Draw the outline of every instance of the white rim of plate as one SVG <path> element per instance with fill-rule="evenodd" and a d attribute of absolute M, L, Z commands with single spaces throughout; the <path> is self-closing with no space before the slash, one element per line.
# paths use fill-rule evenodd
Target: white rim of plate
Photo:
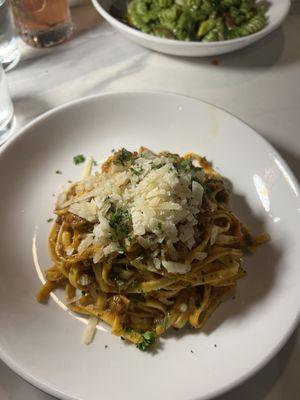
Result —
<path fill-rule="evenodd" d="M 235 39 L 212 42 L 199 42 L 191 41 L 191 42 L 172 39 L 162 38 L 142 32 L 134 28 L 129 26 L 115 18 L 100 5 L 98 0 L 91 0 L 95 8 L 100 14 L 105 19 L 114 26 L 116 26 L 121 30 L 146 41 L 151 42 L 172 46 L 188 47 L 191 48 L 195 47 L 199 48 L 201 47 L 205 48 L 221 46 L 229 46 L 233 44 L 236 44 L 247 41 L 252 42 L 257 38 L 262 38 L 275 30 L 280 26 L 287 16 L 289 12 L 291 5 L 291 0 L 288 0 L 284 12 L 277 22 L 273 25 L 268 24 L 261 30 L 251 35 L 250 35 Z"/>
<path fill-rule="evenodd" d="M 35 118 L 18 131 L 0 150 L 0 157 L 15 142 L 21 137 L 25 135 L 28 130 L 37 123 L 77 104 L 88 102 L 97 98 L 132 95 L 149 95 L 158 96 L 162 95 L 167 96 L 181 98 L 206 104 L 222 111 L 249 128 L 254 136 L 265 144 L 277 157 L 289 175 L 298 192 L 300 190 L 298 181 L 288 165 L 275 148 L 262 136 L 257 132 L 248 124 L 243 121 L 233 114 L 218 106 L 194 97 L 167 91 L 141 90 L 125 91 L 113 91 L 87 96 L 59 105 Z M 222 395 L 239 386 L 257 373 L 273 359 L 283 347 L 295 330 L 300 321 L 300 306 L 298 312 L 293 322 L 289 328 L 278 343 L 265 359 L 248 371 L 236 381 L 223 386 L 223 388 L 213 391 L 208 396 L 202 397 L 202 400 L 208 400 L 218 396 Z M 56 397 L 66 400 L 82 400 L 75 397 L 71 397 L 67 394 L 58 390 L 41 382 L 34 376 L 28 373 L 25 368 L 20 368 L 16 362 L 12 359 L 7 352 L 0 347 L 0 359 L 19 376 L 31 384 L 44 392 Z M 199 400 L 197 398 L 188 400 Z"/>

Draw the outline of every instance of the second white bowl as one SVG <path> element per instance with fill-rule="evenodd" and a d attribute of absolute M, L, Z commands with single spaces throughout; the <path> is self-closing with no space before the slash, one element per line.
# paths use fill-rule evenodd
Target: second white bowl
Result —
<path fill-rule="evenodd" d="M 111 15 L 110 10 L 114 0 L 92 0 L 93 5 L 103 18 L 113 26 L 121 33 L 129 39 L 143 46 L 156 51 L 172 55 L 193 57 L 214 56 L 234 51 L 247 46 L 255 42 L 264 37 L 276 29 L 281 24 L 288 14 L 291 3 L 290 0 L 274 0 L 270 1 L 270 5 L 268 13 L 268 23 L 266 27 L 260 31 L 252 35 L 232 40 L 205 43 L 201 42 L 189 42 L 157 37 L 144 33 L 133 28 L 120 21 Z"/>

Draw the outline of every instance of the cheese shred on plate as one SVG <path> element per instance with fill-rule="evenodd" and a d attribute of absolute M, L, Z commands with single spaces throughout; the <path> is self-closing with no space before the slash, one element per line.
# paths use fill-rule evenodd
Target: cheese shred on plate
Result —
<path fill-rule="evenodd" d="M 122 252 L 122 245 L 115 232 L 117 227 L 128 245 L 133 238 L 145 249 L 154 249 L 163 243 L 160 254 L 162 265 L 168 272 L 183 274 L 190 270 L 190 264 L 181 262 L 174 262 L 181 257 L 174 245 L 180 241 L 189 251 L 195 245 L 197 237 L 197 217 L 201 209 L 204 190 L 203 183 L 205 173 L 198 163 L 189 159 L 180 159 L 169 153 L 163 153 L 156 155 L 151 151 L 144 149 L 138 154 L 122 149 L 116 162 L 111 161 L 105 164 L 103 172 L 83 179 L 76 187 L 76 197 L 56 206 L 60 209 L 69 206 L 69 212 L 93 224 L 93 229 L 79 245 L 78 251 L 81 255 L 91 245 L 101 248 L 101 252 L 96 252 L 94 256 L 95 264 L 113 252 Z M 158 264 L 154 260 L 157 256 L 153 258 L 153 265 Z M 72 248 L 67 251 L 72 255 Z M 90 168 L 91 162 L 85 170 Z"/>

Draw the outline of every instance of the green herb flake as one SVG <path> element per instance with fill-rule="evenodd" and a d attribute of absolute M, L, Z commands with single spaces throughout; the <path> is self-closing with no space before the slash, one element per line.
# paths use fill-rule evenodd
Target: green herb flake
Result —
<path fill-rule="evenodd" d="M 58 174 L 62 174 L 62 171 L 58 170 L 56 170 L 55 173 Z"/>
<path fill-rule="evenodd" d="M 166 163 L 162 163 L 156 164 L 152 163 L 151 168 L 151 169 L 155 169 L 154 170 L 162 168 L 165 164 Z"/>
<path fill-rule="evenodd" d="M 49 223 L 53 221 L 53 218 L 48 218 L 46 222 Z"/>
<path fill-rule="evenodd" d="M 109 219 L 109 223 L 110 227 L 114 229 L 115 233 L 118 237 L 125 238 L 129 238 L 130 232 L 131 234 L 132 228 L 131 217 L 128 211 L 120 207 L 117 207 L 115 211 L 110 213 Z"/>
<path fill-rule="evenodd" d="M 85 156 L 81 154 L 74 156 L 73 159 L 74 164 L 77 165 L 83 163 L 85 160 Z"/>
<path fill-rule="evenodd" d="M 137 344 L 136 346 L 139 350 L 144 351 L 145 351 L 155 343 L 156 336 L 154 332 L 148 331 L 147 331 L 141 335 L 141 339 L 140 340 Z"/>
<path fill-rule="evenodd" d="M 144 169 L 140 166 L 136 168 L 131 167 L 130 170 L 134 175 L 140 176 L 144 171 Z"/>
<path fill-rule="evenodd" d="M 193 171 L 196 172 L 200 172 L 204 169 L 201 167 L 193 166 Z"/>
<path fill-rule="evenodd" d="M 124 166 L 127 162 L 131 161 L 133 157 L 133 153 L 132 153 L 124 148 L 123 148 L 116 153 L 116 157 L 114 161 L 115 164 L 120 164 Z"/>
<path fill-rule="evenodd" d="M 196 167 L 192 164 L 192 158 L 187 158 L 189 159 L 179 160 L 181 161 L 176 164 L 176 169 L 177 167 L 178 172 L 190 173 L 194 172 Z"/>

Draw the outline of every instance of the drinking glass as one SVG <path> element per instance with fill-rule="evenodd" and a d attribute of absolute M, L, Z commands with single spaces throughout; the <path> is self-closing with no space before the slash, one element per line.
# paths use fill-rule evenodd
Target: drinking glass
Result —
<path fill-rule="evenodd" d="M 34 47 L 50 47 L 63 42 L 69 38 L 72 34 L 74 29 L 71 20 L 69 8 L 68 4 L 68 0 L 11 0 L 14 17 L 17 30 L 22 39 L 28 44 Z"/>
<path fill-rule="evenodd" d="M 13 107 L 9 93 L 6 79 L 4 71 L 2 66 L 0 62 L 0 145 L 4 143 L 12 134 L 12 126 L 13 116 L 14 112 Z"/>
<path fill-rule="evenodd" d="M 9 0 L 0 0 L 0 63 L 7 67 L 15 65 L 19 58 L 18 43 L 9 4 Z"/>

